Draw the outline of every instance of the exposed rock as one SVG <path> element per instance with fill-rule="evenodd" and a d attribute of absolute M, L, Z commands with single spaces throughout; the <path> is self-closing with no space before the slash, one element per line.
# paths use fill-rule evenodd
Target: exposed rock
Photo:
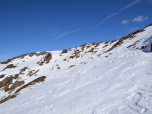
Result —
<path fill-rule="evenodd" d="M 26 71 L 27 68 L 28 70 L 28 67 L 24 67 L 24 68 L 20 70 L 21 72 Z"/>
<path fill-rule="evenodd" d="M 12 91 L 16 88 L 24 84 L 26 82 L 22 81 L 16 81 L 9 89 L 9 85 L 6 85 L 4 89 L 2 89 L 6 91 L 4 92 L 10 91 L 11 92 Z"/>
<path fill-rule="evenodd" d="M 152 23 L 150 24 L 146 27 L 144 28 L 150 27 L 148 26 L 152 26 Z"/>
<path fill-rule="evenodd" d="M 86 46 L 86 50 L 87 49 L 91 46 Z"/>
<path fill-rule="evenodd" d="M 1 78 L 5 77 L 5 74 L 1 74 L 3 75 L 0 75 L 0 79 Z"/>
<path fill-rule="evenodd" d="M 0 104 L 8 100 L 17 96 L 19 94 L 15 94 L 13 95 L 9 95 L 9 96 L 5 98 L 0 100 Z"/>
<path fill-rule="evenodd" d="M 95 47 L 97 47 L 101 44 L 99 43 L 97 43 L 96 42 Z"/>
<path fill-rule="evenodd" d="M 57 67 L 57 69 L 61 69 L 61 67 Z"/>
<path fill-rule="evenodd" d="M 19 77 L 19 74 L 15 74 L 13 78 L 16 79 Z"/>
<path fill-rule="evenodd" d="M 31 85 L 33 85 L 37 83 L 42 82 L 45 80 L 46 76 L 42 76 L 26 84 L 20 88 L 14 93 L 16 94 L 11 95 L 7 96 L 9 97 L 3 98 L 0 100 L 0 104 L 8 100 L 17 96 L 19 91 L 20 91 L 25 88 Z M 5 92 L 10 91 L 12 91 L 16 88 L 24 84 L 26 82 L 22 81 L 16 81 L 11 87 L 10 89 L 8 85 L 5 87 Z M 3 85 L 7 83 L 4 83 L 4 82 L 8 81 L 8 83 L 12 82 L 10 81 L 10 77 L 6 77 L 8 78 L 6 79 L 5 80 L 3 83 Z"/>
<path fill-rule="evenodd" d="M 37 83 L 42 82 L 45 80 L 46 76 L 42 76 L 26 84 L 17 90 L 15 93 L 17 93 L 23 89 L 31 85 L 33 85 Z"/>
<path fill-rule="evenodd" d="M 71 65 L 68 69 L 72 67 L 77 66 L 75 65 Z"/>
<path fill-rule="evenodd" d="M 137 46 L 135 45 L 141 41 L 139 40 L 135 41 L 131 46 L 130 44 L 127 48 L 133 47 L 134 48 Z"/>
<path fill-rule="evenodd" d="M 3 81 L 0 82 L 0 88 L 6 86 L 6 85 L 10 85 L 12 83 L 13 79 L 13 77 L 11 75 L 10 77 L 6 77 Z"/>
<path fill-rule="evenodd" d="M 50 53 L 49 53 L 45 56 L 44 61 L 46 61 L 46 63 L 49 63 L 52 58 L 52 54 Z"/>
<path fill-rule="evenodd" d="M 18 59 L 16 58 L 21 58 L 21 59 L 28 55 L 29 54 L 25 54 L 15 57 L 11 58 L 13 59 L 9 59 L 6 61 L 0 63 L 2 64 L 7 64 L 13 60 Z"/>
<path fill-rule="evenodd" d="M 84 47 L 85 48 L 87 44 L 87 43 L 80 46 L 82 51 L 84 51 Z"/>
<path fill-rule="evenodd" d="M 119 46 L 123 43 L 124 40 L 129 39 L 133 39 L 137 33 L 143 32 L 145 30 L 143 29 L 141 30 L 137 30 L 137 31 L 130 34 L 121 38 L 121 39 L 108 50 L 105 52 L 108 52 Z"/>
<path fill-rule="evenodd" d="M 13 57 L 12 59 L 8 59 L 8 60 L 0 63 L 1 64 L 7 64 L 12 61 L 18 58 L 22 59 L 26 56 L 32 57 L 33 55 L 38 56 L 43 55 L 49 52 L 45 52 L 35 53 L 36 52 L 33 53 L 25 54 L 17 56 L 18 57 Z"/>
<path fill-rule="evenodd" d="M 143 46 L 142 45 L 141 50 L 146 48 L 148 46 Z"/>
<path fill-rule="evenodd" d="M 18 67 L 13 65 L 15 64 L 9 64 L 8 66 L 3 69 L 3 71 L 9 68 L 13 68 Z"/>
<path fill-rule="evenodd" d="M 3 89 L 5 92 L 9 91 L 9 85 L 6 85 Z"/>
<path fill-rule="evenodd" d="M 92 48 L 92 49 L 87 52 L 93 52 L 94 50 L 94 48 Z"/>
<path fill-rule="evenodd" d="M 24 81 L 16 81 L 11 87 L 9 90 L 13 91 L 14 89 L 24 84 L 26 82 Z"/>
<path fill-rule="evenodd" d="M 29 76 L 35 75 L 38 71 L 39 73 L 39 68 L 37 71 L 33 70 L 29 71 L 30 72 L 26 75 Z M 34 71 L 35 71 L 35 72 L 34 73 Z"/>
<path fill-rule="evenodd" d="M 70 56 L 70 59 L 72 59 L 76 56 Z"/>
<path fill-rule="evenodd" d="M 61 54 L 66 53 L 69 51 L 66 49 L 64 50 L 63 50 Z"/>
<path fill-rule="evenodd" d="M 63 61 L 66 61 L 66 59 L 63 59 Z"/>
<path fill-rule="evenodd" d="M 41 61 L 36 63 L 40 65 L 40 66 L 44 64 L 44 61 Z"/>
<path fill-rule="evenodd" d="M 46 64 L 49 63 L 52 58 L 52 54 L 51 53 L 47 53 L 47 54 L 44 58 L 40 59 L 42 60 L 36 63 L 40 65 L 40 66 L 44 64 L 45 62 Z"/>

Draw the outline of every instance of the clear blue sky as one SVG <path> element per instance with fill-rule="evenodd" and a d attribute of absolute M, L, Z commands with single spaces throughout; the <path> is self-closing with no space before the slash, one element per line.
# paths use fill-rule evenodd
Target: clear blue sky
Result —
<path fill-rule="evenodd" d="M 27 53 L 34 52 L 52 50 L 58 50 L 72 48 L 87 43 L 106 41 L 118 39 L 126 35 L 131 32 L 141 29 L 151 23 L 152 23 L 152 0 L 0 0 L 0 62 L 16 56 Z"/>

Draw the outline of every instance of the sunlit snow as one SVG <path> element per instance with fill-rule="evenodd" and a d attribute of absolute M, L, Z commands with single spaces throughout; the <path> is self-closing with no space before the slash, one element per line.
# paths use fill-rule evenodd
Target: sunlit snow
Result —
<path fill-rule="evenodd" d="M 102 52 L 104 44 L 100 44 L 97 48 L 99 48 L 96 54 L 89 53 L 82 56 L 76 59 L 70 59 L 67 61 L 63 61 L 64 58 L 68 58 L 73 52 L 66 53 L 60 56 L 61 51 L 50 51 L 52 54 L 52 59 L 49 64 L 47 64 L 40 66 L 36 63 L 40 60 L 41 56 L 37 57 L 36 56 L 24 58 L 25 62 L 21 62 L 21 60 L 17 59 L 11 62 L 14 64 L 19 66 L 13 69 L 9 69 L 0 72 L 0 74 L 5 74 L 9 75 L 17 73 L 22 68 L 26 66 L 30 69 L 40 69 L 37 75 L 37 77 L 42 76 L 47 76 L 46 80 L 43 82 L 31 87 L 31 90 L 29 87 L 21 90 L 20 95 L 5 102 L 0 105 L 0 114 L 152 114 L 152 52 L 150 52 L 152 40 L 152 25 L 142 32 L 137 34 L 136 37 L 130 40 L 126 39 L 123 44 L 106 53 Z M 31 81 L 36 78 L 36 76 L 29 77 L 25 75 L 22 75 L 22 80 L 25 80 L 26 83 Z M 137 48 L 126 48 L 130 45 L 139 40 L 139 42 L 135 44 Z M 0 97 L 8 94 L 1 91 Z M 138 49 L 142 46 L 148 46 L 142 50 Z M 0 65 L 0 70 L 8 65 Z M 105 48 L 110 48 L 112 44 Z M 58 65 L 61 69 L 56 69 Z M 70 68 L 71 65 L 76 65 Z M 24 73 L 27 74 L 28 70 Z M 70 49 L 74 51 L 74 48 Z M 97 55 L 101 53 L 98 57 Z"/>

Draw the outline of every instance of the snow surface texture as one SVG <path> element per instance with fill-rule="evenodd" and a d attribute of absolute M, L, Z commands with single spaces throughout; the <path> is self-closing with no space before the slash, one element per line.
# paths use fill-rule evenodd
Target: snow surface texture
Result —
<path fill-rule="evenodd" d="M 92 45 L 87 49 L 85 48 L 78 58 L 68 59 L 74 52 L 75 48 L 71 49 L 68 53 L 61 54 L 62 51 L 49 51 L 52 55 L 52 60 L 47 64 L 40 66 L 36 63 L 42 58 L 42 56 L 24 57 L 24 59 L 14 59 L 11 63 L 19 66 L 13 69 L 7 69 L 0 72 L 0 74 L 5 74 L 9 75 L 18 73 L 19 70 L 25 66 L 29 68 L 28 70 L 25 71 L 20 80 L 23 80 L 27 83 L 38 77 L 43 76 L 48 76 L 43 83 L 39 83 L 33 86 L 24 89 L 20 91 L 20 95 L 5 102 L 0 105 L 0 114 L 152 114 L 152 54 L 150 50 L 152 39 L 152 26 L 146 28 L 143 32 L 136 34 L 136 37 L 132 39 L 126 39 L 123 44 L 104 54 L 104 50 L 107 50 L 118 41 L 111 43 L 106 47 L 102 48 L 107 44 L 101 43 L 97 48 L 97 53 L 88 53 L 84 54 L 86 51 L 91 49 Z M 39 69 L 39 72 L 37 72 L 37 76 L 27 76 L 29 69 Z M 7 96 L 10 94 L 1 90 L 0 93 L 0 97 Z M 1 70 L 8 65 L 0 64 L 0 70 Z M 134 45 L 137 48 L 127 47 L 134 44 Z M 148 46 L 142 50 L 140 48 L 143 46 Z M 81 47 L 77 47 L 78 50 Z M 62 60 L 66 58 L 66 61 Z"/>

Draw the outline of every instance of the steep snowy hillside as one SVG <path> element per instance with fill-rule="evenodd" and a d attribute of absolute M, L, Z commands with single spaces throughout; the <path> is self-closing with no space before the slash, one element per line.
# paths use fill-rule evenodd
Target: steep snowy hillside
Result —
<path fill-rule="evenodd" d="M 139 30 L 124 37 L 119 40 L 97 43 L 87 44 L 74 48 L 65 50 L 40 52 L 25 54 L 0 63 L 0 114 L 152 114 L 152 54 L 151 50 L 152 36 L 152 24 L 142 30 Z"/>

